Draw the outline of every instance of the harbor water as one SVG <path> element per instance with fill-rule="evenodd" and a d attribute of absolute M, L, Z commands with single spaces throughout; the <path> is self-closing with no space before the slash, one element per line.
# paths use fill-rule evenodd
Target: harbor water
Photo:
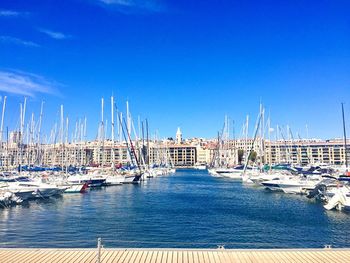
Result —
<path fill-rule="evenodd" d="M 17 206 L 0 210 L 0 247 L 74 247 L 79 248 L 96 247 L 96 239 L 100 236 L 105 247 L 204 248 L 215 248 L 219 245 L 223 245 L 227 248 L 321 248 L 328 244 L 334 247 L 350 247 L 350 214 L 336 211 L 326 211 L 320 203 L 302 196 L 271 192 L 263 188 L 246 185 L 234 180 L 212 177 L 206 171 L 194 170 L 181 170 L 172 175 L 154 178 L 142 182 L 138 185 L 113 186 L 94 189 L 83 194 L 66 194 L 60 197 L 33 201 Z"/>

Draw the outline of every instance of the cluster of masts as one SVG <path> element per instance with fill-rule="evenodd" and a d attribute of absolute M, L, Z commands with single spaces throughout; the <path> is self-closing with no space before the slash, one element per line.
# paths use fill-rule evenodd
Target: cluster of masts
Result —
<path fill-rule="evenodd" d="M 290 126 L 288 124 L 284 129 L 281 125 L 276 125 L 276 129 L 272 128 L 270 114 L 265 121 L 265 109 L 261 103 L 258 116 L 255 124 L 253 136 L 249 136 L 249 115 L 247 115 L 245 121 L 242 126 L 240 143 L 244 142 L 244 150 L 238 151 L 242 160 L 248 161 L 252 154 L 256 155 L 258 161 L 262 164 L 267 163 L 271 164 L 271 159 L 267 161 L 265 152 L 264 141 L 271 144 L 274 139 L 277 142 L 281 142 L 287 150 L 286 153 L 286 162 L 290 162 L 292 149 L 291 148 L 290 143 L 295 141 L 299 142 L 303 145 L 304 143 L 309 141 L 309 136 L 308 125 L 306 125 L 306 139 L 302 139 L 299 133 L 297 132 L 295 137 Z M 237 154 L 236 148 L 235 127 L 234 128 L 235 122 L 226 115 L 224 119 L 224 125 L 220 132 L 218 132 L 217 141 L 217 148 L 215 153 L 212 157 L 210 165 L 211 167 L 235 165 L 238 158 L 232 155 Z M 347 143 L 344 112 L 344 107 L 342 102 L 343 131 L 345 158 L 346 167 L 348 166 L 347 161 Z M 233 140 L 231 140 L 230 133 L 232 128 Z M 274 132 L 275 138 L 271 137 Z M 272 156 L 270 153 L 269 155 L 270 159 Z"/>

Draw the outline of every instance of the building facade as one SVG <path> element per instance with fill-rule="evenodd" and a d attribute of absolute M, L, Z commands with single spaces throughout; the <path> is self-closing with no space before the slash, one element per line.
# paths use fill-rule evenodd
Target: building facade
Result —
<path fill-rule="evenodd" d="M 177 167 L 190 167 L 196 164 L 207 164 L 234 165 L 245 161 L 251 149 L 256 153 L 256 162 L 273 164 L 282 163 L 289 163 L 302 165 L 321 163 L 335 165 L 345 165 L 345 149 L 342 139 L 325 140 L 262 141 L 258 139 L 253 143 L 253 139 L 243 140 L 232 140 L 218 144 L 216 140 L 195 139 L 179 142 L 170 140 L 158 141 L 151 141 L 144 145 L 139 142 L 133 142 L 133 147 L 124 143 L 113 143 L 107 140 L 103 143 L 98 141 L 61 144 L 53 144 L 27 145 L 16 142 L 6 143 L 1 143 L 0 152 L 0 165 L 2 169 L 12 169 L 21 165 L 70 166 L 90 165 L 103 166 L 110 166 L 114 164 L 159 164 L 168 164 Z M 350 146 L 348 146 L 348 155 L 350 152 Z"/>

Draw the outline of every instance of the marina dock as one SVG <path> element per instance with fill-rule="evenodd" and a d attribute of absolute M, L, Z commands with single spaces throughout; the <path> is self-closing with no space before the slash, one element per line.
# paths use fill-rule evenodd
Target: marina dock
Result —
<path fill-rule="evenodd" d="M 80 263 L 86 262 L 101 263 L 119 263 L 123 262 L 136 263 L 212 263 L 253 263 L 257 262 L 274 263 L 306 263 L 310 262 L 315 263 L 346 263 L 350 262 L 350 249 L 257 249 L 253 250 L 249 249 L 214 249 L 210 250 L 194 249 L 102 249 L 99 254 L 97 249 L 0 249 L 0 263 L 21 262 L 32 263 L 47 262 L 56 262 L 65 263 L 69 262 Z"/>

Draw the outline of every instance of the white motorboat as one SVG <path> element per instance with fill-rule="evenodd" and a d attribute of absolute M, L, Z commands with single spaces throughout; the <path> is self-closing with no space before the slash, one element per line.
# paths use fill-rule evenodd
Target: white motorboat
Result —
<path fill-rule="evenodd" d="M 207 165 L 206 164 L 196 163 L 193 167 L 194 169 L 201 170 L 206 170 L 207 169 Z"/>
<path fill-rule="evenodd" d="M 18 204 L 24 201 L 13 193 L 9 191 L 1 191 L 0 194 L 0 205 L 5 207 L 9 206 L 13 204 Z"/>
<path fill-rule="evenodd" d="M 279 190 L 289 194 L 307 194 L 309 190 L 310 191 L 314 189 L 321 180 L 320 176 L 316 178 L 312 177 L 302 178 L 298 176 L 283 176 L 280 178 L 278 178 L 260 183 L 271 190 Z"/>
<path fill-rule="evenodd" d="M 131 173 L 127 173 L 123 175 L 124 177 L 124 181 L 121 183 L 126 184 L 136 184 L 140 182 L 140 179 L 142 175 L 142 173 L 132 172 Z"/>
<path fill-rule="evenodd" d="M 72 184 L 68 184 L 64 185 L 64 187 L 68 187 L 64 190 L 64 193 L 84 193 L 88 188 L 88 184 L 86 183 L 75 183 L 77 184 L 70 183 Z"/>
<path fill-rule="evenodd" d="M 94 174 L 90 175 L 91 174 L 84 175 L 76 174 L 78 175 L 73 175 L 68 177 L 67 180 L 68 183 L 73 183 L 77 184 L 78 183 L 82 184 L 87 183 L 89 187 L 99 187 L 103 185 L 105 183 L 107 176 L 105 175 Z"/>
<path fill-rule="evenodd" d="M 108 175 L 106 178 L 105 184 L 108 186 L 118 185 L 122 185 L 122 184 L 124 181 L 124 177 L 120 175 Z"/>
<path fill-rule="evenodd" d="M 23 182 L 9 182 L 7 183 L 8 185 L 7 189 L 12 192 L 14 193 L 23 200 L 40 197 L 45 198 L 61 193 L 61 189 L 59 187 L 49 184 L 38 182 L 30 181 L 27 181 Z"/>
<path fill-rule="evenodd" d="M 332 191 L 333 196 L 329 198 L 327 202 L 324 206 L 325 209 L 330 210 L 334 209 L 341 210 L 350 210 L 350 188 L 347 186 L 340 186 L 336 188 L 331 189 L 334 191 Z"/>

